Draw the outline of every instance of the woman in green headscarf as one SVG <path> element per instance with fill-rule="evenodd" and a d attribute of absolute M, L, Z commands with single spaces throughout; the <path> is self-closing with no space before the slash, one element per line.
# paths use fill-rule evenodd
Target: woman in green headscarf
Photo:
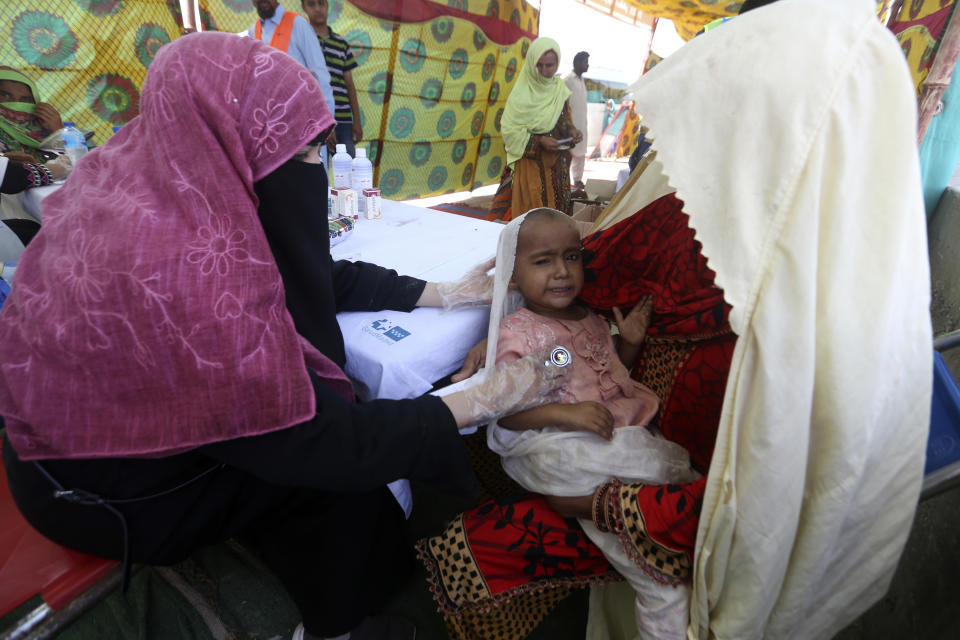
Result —
<path fill-rule="evenodd" d="M 506 221 L 533 208 L 548 207 L 571 213 L 570 190 L 570 149 L 582 139 L 582 133 L 574 127 L 567 102 L 570 92 L 561 78 L 556 75 L 560 58 L 560 48 L 554 39 L 542 37 L 532 42 L 517 81 L 508 98 L 501 121 L 501 131 L 507 155 L 507 164 L 491 209 L 491 217 Z"/>
<path fill-rule="evenodd" d="M 9 67 L 0 67 L 0 152 L 11 160 L 19 162 L 37 162 L 42 160 L 37 151 L 41 140 L 63 126 L 59 113 L 49 104 L 38 102 L 36 89 L 31 80 L 21 73 Z"/>

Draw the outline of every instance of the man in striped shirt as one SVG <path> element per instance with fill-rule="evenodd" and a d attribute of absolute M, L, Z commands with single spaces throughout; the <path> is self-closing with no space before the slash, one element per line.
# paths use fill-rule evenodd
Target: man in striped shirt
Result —
<path fill-rule="evenodd" d="M 362 129 L 359 108 L 351 72 L 357 65 L 346 40 L 334 32 L 327 23 L 328 9 L 328 0 L 302 0 L 302 8 L 307 15 L 320 43 L 330 75 L 335 104 L 336 134 L 336 143 L 345 144 L 351 157 L 355 155 L 355 143 L 362 139 Z M 331 153 L 333 148 L 327 147 Z"/>

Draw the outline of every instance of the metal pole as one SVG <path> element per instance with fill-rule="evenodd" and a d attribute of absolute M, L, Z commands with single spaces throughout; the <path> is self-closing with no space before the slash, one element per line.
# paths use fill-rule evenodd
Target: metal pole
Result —
<path fill-rule="evenodd" d="M 902 7 L 904 0 L 896 0 L 891 7 L 889 15 L 886 24 L 888 28 L 896 21 L 898 17 Z"/>

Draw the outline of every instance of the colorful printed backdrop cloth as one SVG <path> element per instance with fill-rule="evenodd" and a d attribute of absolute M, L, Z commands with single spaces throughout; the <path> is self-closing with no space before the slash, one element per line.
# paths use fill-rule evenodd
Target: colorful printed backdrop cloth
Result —
<path fill-rule="evenodd" d="M 467 190 L 499 181 L 506 160 L 500 133 L 500 122 L 505 102 L 527 50 L 538 29 L 538 10 L 523 0 L 406 0 L 401 3 L 382 3 L 371 0 L 329 0 L 328 24 L 348 41 L 359 66 L 351 72 L 357 92 L 364 145 L 374 165 L 375 179 L 386 198 L 403 199 Z M 204 28 L 236 32 L 246 29 L 257 17 L 250 0 L 199 0 Z M 287 10 L 301 11 L 299 0 L 287 0 L 284 5 Z"/>
<path fill-rule="evenodd" d="M 691 39 L 707 24 L 719 18 L 737 16 L 743 2 L 738 0 L 731 1 L 715 0 L 624 0 L 630 5 L 651 16 L 671 20 L 679 35 L 685 40 Z M 878 17 L 885 19 L 892 0 L 876 0 Z"/>
<path fill-rule="evenodd" d="M 697 470 L 705 474 L 709 466 L 736 336 L 729 330 L 727 306 L 682 210 L 682 203 L 671 194 L 660 198 L 627 219 L 584 240 L 588 279 L 581 297 L 594 309 L 631 308 L 643 295 L 653 296 L 654 310 L 649 337 L 632 375 L 658 393 L 662 403 L 658 426 L 666 437 L 686 447 Z M 453 638 L 523 638 L 573 588 L 618 579 L 597 548 L 588 541 L 575 522 L 560 518 L 540 497 L 494 499 L 457 517 L 440 535 L 421 541 L 417 548 L 431 575 L 431 587 Z M 705 479 L 686 485 L 651 486 L 626 485 L 621 492 L 620 505 L 625 527 L 621 540 L 632 558 L 662 572 L 665 580 L 685 577 L 689 573 Z"/>
<path fill-rule="evenodd" d="M 944 33 L 947 22 L 954 7 L 954 0 L 905 0 L 896 20 L 889 25 L 892 32 L 897 36 L 906 57 L 918 95 L 925 80 L 932 66 L 939 43 Z"/>
<path fill-rule="evenodd" d="M 0 4 L 0 24 L 4 25 L 4 38 L 0 39 L 0 63 L 20 70 L 34 81 L 42 100 L 51 104 L 61 113 L 64 121 L 74 121 L 81 130 L 95 130 L 94 144 L 102 144 L 111 135 L 113 126 L 123 125 L 139 113 L 140 91 L 148 68 L 159 47 L 180 36 L 182 24 L 178 0 L 48 0 L 41 2 L 22 0 L 6 0 Z"/>

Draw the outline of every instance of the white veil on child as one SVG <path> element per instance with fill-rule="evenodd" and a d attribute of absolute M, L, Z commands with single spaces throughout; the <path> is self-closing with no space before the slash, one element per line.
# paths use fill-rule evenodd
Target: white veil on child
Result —
<path fill-rule="evenodd" d="M 644 482 L 650 484 L 681 483 L 692 481 L 700 476 L 690 466 L 688 452 L 679 445 L 652 434 L 643 426 L 627 426 L 614 429 L 613 440 L 607 441 L 595 433 L 584 431 L 563 431 L 550 427 L 544 429 L 516 431 L 501 428 L 495 420 L 488 423 L 487 442 L 490 449 L 501 456 L 503 467 L 507 474 L 526 489 L 547 495 L 566 496 L 587 495 L 614 476 L 625 482 Z M 501 232 L 496 260 L 486 356 L 486 367 L 495 366 L 500 325 L 503 319 L 523 306 L 523 297 L 509 286 L 513 275 L 519 230 L 529 212 L 512 220 Z"/>

